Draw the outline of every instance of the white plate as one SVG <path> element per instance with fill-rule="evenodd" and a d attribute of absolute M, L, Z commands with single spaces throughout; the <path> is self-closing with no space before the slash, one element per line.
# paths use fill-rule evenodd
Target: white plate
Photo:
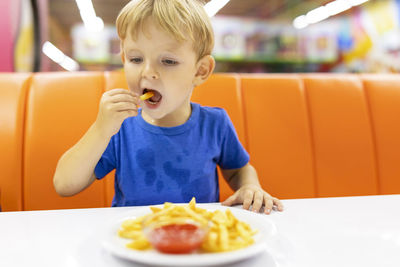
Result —
<path fill-rule="evenodd" d="M 149 207 L 142 207 L 134 209 L 124 216 L 121 216 L 111 223 L 110 227 L 105 230 L 101 237 L 102 244 L 104 248 L 113 254 L 119 257 L 141 263 L 153 265 L 172 266 L 206 266 L 230 263 L 251 257 L 261 252 L 266 251 L 267 247 L 266 245 L 269 238 L 272 238 L 277 235 L 277 231 L 273 222 L 267 218 L 267 215 L 259 214 L 238 208 L 221 206 L 216 204 L 197 204 L 195 206 L 212 211 L 217 209 L 224 211 L 228 208 L 232 211 L 236 218 L 249 224 L 253 229 L 257 229 L 258 233 L 254 237 L 255 242 L 248 247 L 234 251 L 219 253 L 203 253 L 179 255 L 165 254 L 160 253 L 155 250 L 142 251 L 138 251 L 127 248 L 125 245 L 131 241 L 121 238 L 116 234 L 122 222 L 129 218 L 133 218 L 147 214 L 152 212 Z"/>

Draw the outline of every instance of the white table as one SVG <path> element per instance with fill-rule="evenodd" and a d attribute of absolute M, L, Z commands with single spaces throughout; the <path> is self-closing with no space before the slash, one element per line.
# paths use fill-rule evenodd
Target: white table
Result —
<path fill-rule="evenodd" d="M 229 266 L 244 267 L 257 266 L 261 267 L 276 266 L 302 266 L 312 267 L 329 266 L 396 267 L 400 266 L 400 195 L 307 199 L 284 200 L 285 212 L 274 212 L 268 217 L 276 224 L 279 234 L 273 249 L 270 253 L 263 253 L 258 256 Z M 112 208 L 42 211 L 20 212 L 0 212 L 0 266 L 55 266 L 59 267 L 108 266 L 141 266 L 135 263 L 114 257 L 102 248 L 93 235 L 110 219 L 135 208 L 134 207 Z"/>

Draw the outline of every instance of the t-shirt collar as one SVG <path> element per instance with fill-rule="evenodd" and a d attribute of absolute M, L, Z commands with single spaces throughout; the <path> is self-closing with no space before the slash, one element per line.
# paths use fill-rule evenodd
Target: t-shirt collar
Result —
<path fill-rule="evenodd" d="M 199 104 L 195 103 L 191 103 L 192 112 L 188 120 L 183 124 L 178 126 L 170 127 L 163 127 L 157 126 L 150 124 L 143 119 L 142 114 L 142 109 L 139 109 L 139 113 L 136 117 L 138 124 L 145 130 L 156 134 L 169 135 L 177 135 L 182 133 L 190 129 L 194 125 L 198 118 L 200 107 L 199 109 Z"/>

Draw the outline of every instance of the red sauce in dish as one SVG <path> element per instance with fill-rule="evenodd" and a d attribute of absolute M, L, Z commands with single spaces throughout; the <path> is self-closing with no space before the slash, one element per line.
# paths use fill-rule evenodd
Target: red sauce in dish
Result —
<path fill-rule="evenodd" d="M 205 235 L 205 231 L 197 226 L 193 224 L 170 224 L 153 229 L 149 234 L 148 238 L 152 245 L 158 250 L 163 253 L 180 254 L 190 253 L 199 248 L 203 241 Z"/>

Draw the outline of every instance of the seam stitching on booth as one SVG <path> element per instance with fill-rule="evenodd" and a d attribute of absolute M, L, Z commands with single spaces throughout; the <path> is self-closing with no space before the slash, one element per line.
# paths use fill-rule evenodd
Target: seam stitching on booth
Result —
<path fill-rule="evenodd" d="M 298 79 L 299 79 L 300 87 L 303 93 L 303 97 L 305 105 L 306 112 L 306 116 L 308 121 L 308 128 L 310 139 L 311 163 L 312 161 L 312 172 L 314 183 L 314 197 L 319 197 L 318 182 L 318 180 L 316 166 L 315 148 L 314 135 L 312 129 L 313 129 L 312 124 L 311 113 L 310 108 L 311 110 L 308 92 L 306 89 L 305 83 L 304 81 L 304 77 L 299 76 Z"/>
<path fill-rule="evenodd" d="M 23 118 L 22 127 L 22 142 L 21 140 L 22 146 L 21 151 L 22 155 L 21 159 L 21 208 L 24 212 L 25 208 L 25 164 L 26 142 L 26 130 L 28 103 L 29 97 L 31 89 L 33 82 L 33 75 L 35 74 L 30 74 L 30 76 L 26 80 L 24 84 L 24 91 L 25 91 L 23 103 L 24 103 L 23 108 L 22 114 Z"/>
<path fill-rule="evenodd" d="M 381 185 L 381 180 L 379 176 L 379 159 L 377 154 L 378 152 L 376 138 L 376 133 L 374 125 L 374 121 L 372 115 L 370 96 L 367 89 L 366 90 L 365 82 L 361 75 L 358 75 L 358 79 L 360 80 L 362 92 L 363 92 L 368 116 L 369 125 L 371 133 L 372 144 L 373 154 L 373 159 L 375 166 L 374 171 L 375 169 L 376 185 L 376 189 L 378 194 L 382 194 Z"/>

